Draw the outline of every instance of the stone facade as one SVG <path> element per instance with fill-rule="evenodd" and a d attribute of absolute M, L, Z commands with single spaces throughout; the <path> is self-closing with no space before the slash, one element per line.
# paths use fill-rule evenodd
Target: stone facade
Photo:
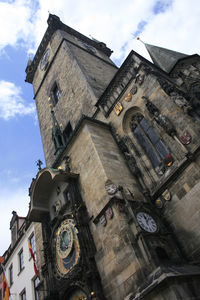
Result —
<path fill-rule="evenodd" d="M 34 85 L 35 97 L 47 167 L 39 172 L 30 189 L 31 203 L 29 218 L 42 223 L 45 259 L 41 262 L 49 291 L 47 299 L 76 299 L 77 295 L 82 299 L 111 299 L 115 300 L 130 299 L 198 299 L 200 270 L 199 265 L 200 244 L 199 219 L 200 206 L 198 201 L 199 187 L 199 137 L 200 118 L 198 98 L 200 87 L 200 60 L 198 55 L 184 56 L 176 52 L 173 59 L 173 67 L 167 74 L 161 66 L 166 63 L 167 57 L 159 66 L 158 62 L 154 65 L 136 53 L 132 51 L 118 70 L 109 57 L 111 51 L 102 43 L 88 39 L 62 23 L 56 16 L 50 15 L 48 22 L 49 26 L 32 64 L 27 67 L 27 81 Z M 68 252 L 58 238 L 63 226 L 69 237 L 71 231 L 77 232 L 69 222 L 77 225 L 79 245 Z M 76 257 L 73 267 L 68 268 L 68 259 L 73 252 Z M 64 134 L 69 121 L 72 129 L 66 139 Z M 60 92 L 56 104 L 53 100 L 55 90 Z M 44 61 L 45 49 L 50 49 L 48 59 Z M 173 56 L 173 51 L 163 51 L 161 47 L 159 54 L 169 53 Z M 77 243 L 74 232 L 74 246 Z"/>

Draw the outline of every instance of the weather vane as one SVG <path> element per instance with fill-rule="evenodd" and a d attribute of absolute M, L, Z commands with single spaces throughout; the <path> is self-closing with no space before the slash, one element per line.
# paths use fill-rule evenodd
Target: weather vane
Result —
<path fill-rule="evenodd" d="M 36 162 L 37 167 L 38 165 L 38 170 L 40 171 L 42 169 L 41 166 L 43 163 L 39 158 Z"/>
<path fill-rule="evenodd" d="M 144 44 L 145 46 L 145 42 L 143 40 L 142 41 L 138 35 L 137 40 L 138 40 Z"/>

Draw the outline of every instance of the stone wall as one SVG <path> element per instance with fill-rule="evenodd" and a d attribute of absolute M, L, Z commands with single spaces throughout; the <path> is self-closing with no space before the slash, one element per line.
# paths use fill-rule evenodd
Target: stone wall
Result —
<path fill-rule="evenodd" d="M 137 161 L 137 164 L 142 171 L 144 180 L 153 195 L 160 188 L 161 190 L 158 198 L 166 188 L 169 190 L 172 196 L 171 201 L 164 201 L 164 206 L 161 211 L 164 215 L 169 227 L 172 228 L 176 238 L 186 257 L 192 260 L 199 260 L 200 251 L 199 221 L 198 221 L 200 210 L 199 195 L 199 181 L 200 177 L 199 160 L 198 154 L 192 163 L 188 158 L 190 153 L 194 153 L 199 146 L 199 126 L 198 122 L 188 115 L 179 107 L 173 101 L 162 89 L 156 77 L 151 74 L 146 74 L 142 67 L 139 72 L 140 75 L 144 75 L 144 82 L 140 85 L 136 83 L 135 78 L 119 100 L 124 108 L 118 117 L 113 109 L 106 121 L 111 123 L 116 129 L 118 134 L 122 137 L 127 136 L 131 139 L 139 153 L 139 154 L 132 149 L 131 151 Z M 172 167 L 168 168 L 166 172 L 161 176 L 156 173 L 145 153 L 131 132 L 129 123 L 132 115 L 136 112 L 140 112 L 148 119 L 150 123 L 155 129 L 162 139 L 169 150 L 174 160 Z M 166 132 L 162 127 L 158 125 L 154 118 L 150 115 L 146 107 L 143 96 L 147 97 L 160 111 L 164 115 L 170 120 L 176 130 L 176 139 L 170 136 Z M 185 146 L 180 142 L 180 138 L 185 130 L 188 130 L 192 136 L 191 143 Z M 137 88 L 137 93 L 132 96 L 129 103 L 125 99 L 135 85 Z M 104 120 L 100 111 L 96 118 Z M 176 171 L 178 172 L 175 178 L 169 179 Z M 186 163 L 186 168 L 180 167 Z"/>
<path fill-rule="evenodd" d="M 65 154 L 69 155 L 71 159 L 71 172 L 80 174 L 80 186 L 81 194 L 86 205 L 89 215 L 93 219 L 90 223 L 90 227 L 97 251 L 95 256 L 103 287 L 105 293 L 106 299 L 120 300 L 130 291 L 134 283 L 136 274 L 139 269 L 139 263 L 135 253 L 132 247 L 129 235 L 131 234 L 126 215 L 117 209 L 117 204 L 111 200 L 112 197 L 107 194 L 105 188 L 105 183 L 108 178 L 117 186 L 121 185 L 130 190 L 137 200 L 144 198 L 136 187 L 136 180 L 132 177 L 118 148 L 107 126 L 103 126 L 89 121 L 83 121 L 81 128 L 70 144 Z M 107 221 L 107 225 L 104 227 L 99 220 L 96 224 L 92 223 L 108 203 L 113 210 L 114 217 Z M 121 192 L 117 192 L 117 197 L 122 198 Z"/>
<path fill-rule="evenodd" d="M 54 106 L 55 115 L 59 124 L 62 124 L 62 129 L 64 129 L 69 120 L 73 129 L 79 120 L 82 114 L 92 116 L 96 109 L 95 104 L 97 100 L 97 95 L 101 94 L 106 85 L 107 85 L 116 71 L 116 67 L 101 60 L 87 52 L 78 48 L 78 53 L 75 46 L 70 45 L 65 41 L 61 42 L 63 38 L 60 31 L 57 31 L 54 35 L 48 46 L 51 49 L 50 54 L 50 62 L 46 72 L 41 70 L 39 66 L 36 72 L 33 83 L 36 96 L 36 103 L 40 126 L 45 156 L 47 165 L 50 166 L 55 160 L 54 152 L 55 150 L 52 141 L 51 117 L 49 104 L 52 102 L 48 101 L 52 87 L 56 80 L 61 92 L 61 97 L 55 107 Z M 59 43 L 60 47 L 58 52 L 56 53 Z M 83 62 L 86 66 L 82 66 Z"/>

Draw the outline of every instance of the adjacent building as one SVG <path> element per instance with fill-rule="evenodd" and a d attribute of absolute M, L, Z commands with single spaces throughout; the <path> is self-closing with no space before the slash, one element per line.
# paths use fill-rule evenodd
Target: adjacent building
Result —
<path fill-rule="evenodd" d="M 30 187 L 30 196 L 31 202 L 28 217 L 30 221 L 41 222 L 42 234 L 37 240 L 38 248 L 44 246 L 44 259 L 40 259 L 39 267 L 47 285 L 45 299 L 75 300 L 82 299 L 136 300 L 141 299 L 199 299 L 200 291 L 200 239 L 199 222 L 200 204 L 199 200 L 200 184 L 200 58 L 197 54 L 189 55 L 147 44 L 146 47 L 152 58 L 153 64 L 132 50 L 119 69 L 110 58 L 112 52 L 104 43 L 87 37 L 62 23 L 58 17 L 50 14 L 48 20 L 48 27 L 33 60 L 29 61 L 26 71 L 26 81 L 33 84 L 34 93 L 46 162 L 46 167 L 38 172 Z M 16 257 L 19 258 L 22 246 L 17 248 Z M 19 294 L 25 288 L 21 282 Z M 11 260 L 7 266 L 7 273 L 11 265 Z M 27 238 L 32 234 L 30 229 Z"/>
<path fill-rule="evenodd" d="M 10 300 L 39 300 L 44 298 L 44 291 L 39 292 L 38 288 L 41 286 L 40 290 L 44 289 L 43 288 L 43 284 L 40 280 L 38 272 L 37 276 L 34 269 L 33 259 L 29 251 L 28 242 L 30 243 L 33 252 L 36 257 L 36 244 L 35 242 L 37 234 L 37 230 L 35 230 L 35 224 L 28 222 L 26 218 L 18 216 L 14 210 L 13 215 L 10 223 L 11 237 L 11 244 L 8 249 L 4 254 L 4 262 L 5 274 L 10 290 Z M 3 286 L 2 284 L 1 293 L 0 299 L 3 299 Z M 2 282 L 3 280 L 3 272 L 1 275 Z"/>

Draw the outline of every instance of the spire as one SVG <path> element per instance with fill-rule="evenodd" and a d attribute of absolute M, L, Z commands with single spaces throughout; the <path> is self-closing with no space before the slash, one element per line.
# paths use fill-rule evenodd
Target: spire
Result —
<path fill-rule="evenodd" d="M 175 65 L 179 60 L 188 56 L 188 55 L 178 52 L 164 48 L 155 46 L 148 44 L 144 43 L 148 52 L 149 52 L 150 56 L 152 59 L 153 63 L 161 69 L 168 73 L 170 72 Z"/>

